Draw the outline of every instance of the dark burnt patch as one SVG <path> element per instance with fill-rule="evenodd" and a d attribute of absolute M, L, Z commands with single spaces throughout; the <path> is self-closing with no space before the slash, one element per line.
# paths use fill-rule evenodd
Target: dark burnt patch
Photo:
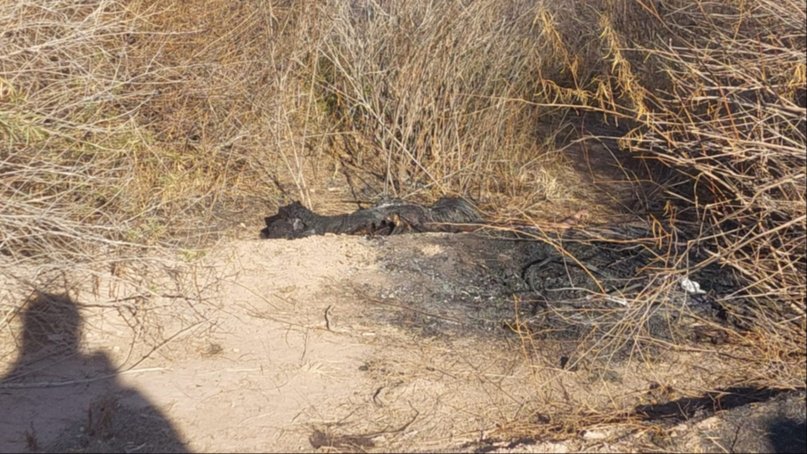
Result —
<path fill-rule="evenodd" d="M 388 235 L 413 232 L 455 232 L 472 229 L 473 225 L 481 223 L 481 217 L 468 201 L 455 197 L 443 197 L 432 206 L 428 206 L 400 201 L 381 203 L 371 208 L 361 209 L 352 213 L 328 216 L 318 214 L 305 207 L 299 202 L 280 207 L 277 214 L 265 218 L 266 227 L 261 230 L 260 237 L 266 239 L 295 239 L 314 235 L 335 234 L 362 235 Z"/>

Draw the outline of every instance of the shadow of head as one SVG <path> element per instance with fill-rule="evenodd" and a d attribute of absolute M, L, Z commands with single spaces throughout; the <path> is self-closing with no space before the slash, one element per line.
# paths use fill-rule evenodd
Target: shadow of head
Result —
<path fill-rule="evenodd" d="M 801 421 L 789 418 L 780 418 L 771 422 L 768 428 L 769 439 L 775 453 L 802 453 L 807 452 L 807 428 L 803 419 Z"/>
<path fill-rule="evenodd" d="M 22 355 L 27 356 L 45 350 L 54 353 L 70 353 L 78 350 L 81 334 L 81 320 L 77 306 L 67 294 L 54 294 L 37 291 L 26 303 L 22 315 Z"/>

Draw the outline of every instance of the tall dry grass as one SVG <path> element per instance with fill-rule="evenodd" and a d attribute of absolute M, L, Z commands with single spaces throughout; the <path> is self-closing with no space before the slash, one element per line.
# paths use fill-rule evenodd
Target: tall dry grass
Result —
<path fill-rule="evenodd" d="M 251 221 L 278 201 L 280 192 L 311 203 L 310 168 L 330 159 L 377 177 L 376 191 L 423 198 L 443 193 L 466 193 L 491 198 L 502 193 L 508 201 L 542 199 L 557 190 L 556 181 L 536 160 L 535 127 L 540 111 L 522 100 L 530 98 L 540 60 L 529 44 L 534 36 L 533 2 L 260 2 L 195 1 L 175 2 L 97 0 L 83 3 L 22 0 L 2 3 L 0 26 L 5 31 L 0 49 L 3 186 L 4 209 L 0 214 L 0 249 L 13 258 L 93 257 L 101 244 L 109 247 L 155 245 L 204 234 L 233 221 Z"/>
<path fill-rule="evenodd" d="M 125 50 L 125 35 L 131 24 L 120 4 L 115 2 L 77 5 L 73 2 L 20 2 L 3 2 L 0 12 L 0 130 L 2 145 L 0 151 L 0 199 L 0 251 L 13 256 L 24 255 L 57 259 L 61 256 L 81 254 L 87 244 L 123 242 L 134 212 L 117 208 L 132 203 L 127 188 L 134 176 L 125 158 L 132 153 L 128 149 L 141 147 L 143 142 L 127 111 L 119 107 L 120 103 L 141 97 L 140 93 L 127 93 L 122 90 L 129 77 L 121 72 L 121 51 Z"/>
<path fill-rule="evenodd" d="M 99 0 L 87 2 L 20 0 L 0 4 L 0 175 L 0 250 L 13 263 L 30 260 L 88 260 L 103 251 L 197 242 L 232 223 L 256 216 L 277 193 L 277 174 L 299 173 L 293 161 L 286 169 L 277 161 L 300 148 L 297 135 L 307 121 L 298 96 L 294 61 L 306 46 L 284 47 L 276 38 L 288 35 L 291 42 L 300 36 L 283 16 L 287 11 L 262 2 L 168 2 Z"/>
<path fill-rule="evenodd" d="M 542 188 L 518 183 L 518 179 L 536 158 L 537 126 L 541 111 L 528 102 L 533 99 L 543 60 L 536 48 L 535 1 L 480 2 L 423 0 L 418 2 L 388 1 L 324 2 L 319 13 L 331 22 L 322 40 L 318 71 L 317 88 L 322 93 L 325 111 L 341 133 L 335 145 L 338 153 L 349 163 L 374 172 L 383 179 L 386 191 L 404 196 L 461 193 L 482 198 L 513 191 L 536 198 Z"/>
<path fill-rule="evenodd" d="M 671 298 L 680 279 L 710 269 L 720 270 L 710 278 L 724 277 L 737 285 L 730 293 L 715 295 L 719 304 L 746 329 L 726 329 L 735 339 L 749 347 L 746 358 L 756 366 L 749 369 L 749 382 L 803 384 L 807 260 L 805 256 L 805 151 L 806 141 L 805 56 L 805 3 L 797 1 L 743 1 L 581 2 L 546 2 L 540 16 L 552 44 L 571 77 L 561 84 L 550 81 L 542 83 L 543 106 L 599 113 L 607 122 L 630 127 L 630 132 L 619 140 L 622 148 L 651 163 L 659 176 L 672 169 L 674 178 L 663 182 L 663 211 L 651 214 L 649 222 L 663 221 L 665 228 L 657 229 L 657 263 L 645 271 L 653 283 L 633 297 L 645 309 Z M 646 321 L 647 310 L 638 310 L 624 321 L 639 326 Z M 582 75 L 579 67 L 598 68 Z M 617 328 L 619 332 L 641 330 Z M 706 281 L 706 289 L 716 285 Z"/>

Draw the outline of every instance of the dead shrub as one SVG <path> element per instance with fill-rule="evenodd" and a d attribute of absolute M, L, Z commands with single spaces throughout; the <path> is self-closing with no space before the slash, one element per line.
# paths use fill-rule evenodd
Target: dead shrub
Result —
<path fill-rule="evenodd" d="M 737 284 L 730 292 L 716 295 L 717 303 L 745 326 L 734 330 L 737 339 L 746 346 L 745 357 L 758 368 L 752 378 L 767 385 L 803 382 L 805 350 L 805 195 L 805 5 L 795 1 L 771 1 L 737 2 L 728 0 L 719 2 L 604 2 L 593 8 L 594 2 L 571 2 L 582 14 L 562 16 L 559 3 L 547 2 L 547 30 L 559 30 L 553 43 L 571 75 L 581 65 L 601 69 L 587 78 L 575 78 L 571 87 L 548 83 L 542 103 L 560 109 L 598 112 L 609 124 L 627 124 L 631 131 L 620 139 L 620 146 L 635 156 L 657 162 L 656 169 L 673 171 L 674 178 L 662 181 L 661 210 L 646 214 L 648 225 L 656 223 L 657 260 L 645 270 L 654 286 L 639 293 L 635 303 L 646 306 L 671 301 L 680 279 L 711 268 Z M 581 44 L 573 29 L 598 38 L 599 52 Z M 624 323 L 639 323 L 646 311 L 638 311 Z M 702 282 L 709 289 L 714 283 Z"/>
<path fill-rule="evenodd" d="M 481 2 L 424 0 L 416 2 L 390 1 L 326 2 L 320 9 L 331 25 L 322 37 L 316 87 L 322 95 L 323 109 L 341 133 L 333 146 L 347 164 L 369 171 L 383 181 L 385 192 L 409 197 L 462 193 L 485 199 L 494 194 L 506 192 L 536 157 L 536 127 L 541 111 L 527 101 L 532 100 L 542 60 L 534 45 L 537 33 L 534 24 L 536 3 L 527 1 Z"/>

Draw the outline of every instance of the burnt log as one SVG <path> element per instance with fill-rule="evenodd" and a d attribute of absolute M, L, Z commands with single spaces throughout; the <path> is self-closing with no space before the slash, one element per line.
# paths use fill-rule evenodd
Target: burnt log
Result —
<path fill-rule="evenodd" d="M 464 199 L 453 197 L 443 197 L 430 207 L 412 203 L 397 201 L 380 204 L 370 208 L 360 209 L 352 213 L 330 216 L 320 215 L 308 209 L 298 202 L 280 207 L 277 214 L 265 218 L 266 227 L 261 230 L 260 236 L 265 239 L 280 238 L 291 239 L 330 233 L 337 234 L 366 235 L 388 235 L 412 232 L 455 232 L 469 230 L 469 225 L 482 223 L 482 218 L 473 206 Z"/>

